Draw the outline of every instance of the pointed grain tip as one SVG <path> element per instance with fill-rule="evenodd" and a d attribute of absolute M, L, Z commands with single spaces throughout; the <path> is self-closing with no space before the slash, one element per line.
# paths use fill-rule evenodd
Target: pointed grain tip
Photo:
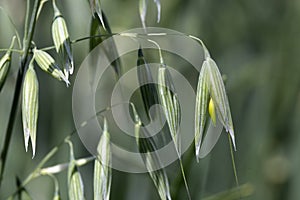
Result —
<path fill-rule="evenodd" d="M 236 150 L 236 146 L 234 133 L 233 129 L 230 129 L 229 132 L 232 142 L 234 150 L 235 152 Z"/>
<path fill-rule="evenodd" d="M 27 128 L 24 129 L 24 134 L 25 148 L 26 153 L 28 150 L 29 137 L 30 137 L 29 129 Z"/>

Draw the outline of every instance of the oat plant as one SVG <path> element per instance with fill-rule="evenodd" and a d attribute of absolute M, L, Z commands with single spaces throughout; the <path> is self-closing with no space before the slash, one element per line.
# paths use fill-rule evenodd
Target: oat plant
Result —
<path fill-rule="evenodd" d="M 8 155 L 13 154 L 9 150 L 15 122 L 18 117 L 17 107 L 21 107 L 24 144 L 26 152 L 31 147 L 33 160 L 40 147 L 36 138 L 43 133 L 36 132 L 39 124 L 39 104 L 44 102 L 39 101 L 39 83 L 43 81 L 36 71 L 44 72 L 55 80 L 66 85 L 66 91 L 72 83 L 69 77 L 76 73 L 75 61 L 77 57 L 73 57 L 73 46 L 82 41 L 88 41 L 89 47 L 87 54 L 100 44 L 106 39 L 116 35 L 130 37 L 138 43 L 139 48 L 135 55 L 138 67 L 137 76 L 139 82 L 142 105 L 136 105 L 133 101 L 129 104 L 134 124 L 136 146 L 157 194 L 157 198 L 164 200 L 177 199 L 181 197 L 176 195 L 181 188 L 173 185 L 174 174 L 169 171 L 168 167 L 163 167 L 160 156 L 155 151 L 159 149 L 159 142 L 148 133 L 146 129 L 141 129 L 146 124 L 156 119 L 163 123 L 162 118 L 166 119 L 164 127 L 159 133 L 164 135 L 160 138 L 164 143 L 166 138 L 170 138 L 173 144 L 179 161 L 180 181 L 184 186 L 185 199 L 194 199 L 195 187 L 189 187 L 189 173 L 190 167 L 185 166 L 185 161 L 181 155 L 181 139 L 185 135 L 179 135 L 182 108 L 170 73 L 159 44 L 153 40 L 147 39 L 148 43 L 154 43 L 157 47 L 156 55 L 160 61 L 157 73 L 158 77 L 154 78 L 147 61 L 143 47 L 137 40 L 147 37 L 146 19 L 149 15 L 148 8 L 149 0 L 139 0 L 137 6 L 142 26 L 145 30 L 145 34 L 123 34 L 113 33 L 108 18 L 103 9 L 100 0 L 88 0 L 86 9 L 90 9 L 90 34 L 84 37 L 73 40 L 72 35 L 68 28 L 69 22 L 65 20 L 64 15 L 65 10 L 60 7 L 61 2 L 57 0 L 26 0 L 26 14 L 24 23 L 23 38 L 20 38 L 12 19 L 4 12 L 6 17 L 14 29 L 15 34 L 12 38 L 10 46 L 5 49 L 1 49 L 0 72 L 0 93 L 6 86 L 10 71 L 13 55 L 19 55 L 16 82 L 13 92 L 13 99 L 6 129 L 3 135 L 4 141 L 1 148 L 0 167 L 0 187 L 3 182 L 3 177 L 7 171 L 6 162 Z M 81 167 L 89 165 L 93 167 L 93 199 L 107 200 L 112 199 L 114 193 L 118 193 L 118 188 L 113 188 L 115 172 L 112 168 L 112 152 L 110 144 L 113 127 L 111 127 L 106 114 L 113 108 L 109 106 L 99 111 L 95 115 L 83 122 L 80 127 L 71 132 L 50 151 L 43 158 L 32 172 L 23 180 L 18 178 L 15 192 L 10 195 L 8 199 L 18 199 L 32 198 L 26 186 L 33 180 L 42 176 L 47 176 L 55 185 L 52 199 L 61 199 L 61 184 L 67 184 L 67 199 L 78 200 L 85 199 L 86 193 L 91 190 L 85 187 L 85 182 L 81 172 Z M 210 127 L 209 122 L 215 127 L 219 122 L 229 134 L 231 155 L 237 187 L 231 190 L 205 198 L 210 200 L 225 199 L 239 199 L 253 193 L 250 185 L 238 185 L 237 173 L 234 161 L 234 151 L 237 150 L 230 106 L 222 76 L 216 63 L 211 57 L 202 40 L 193 36 L 188 36 L 201 44 L 204 54 L 204 60 L 200 70 L 197 85 L 194 122 L 195 140 L 195 150 L 190 155 L 195 156 L 198 163 L 201 158 L 202 145 L 209 132 Z M 97 147 L 97 155 L 77 159 L 75 153 L 76 147 L 72 141 L 78 129 L 83 128 L 94 118 L 99 118 L 102 128 Z M 40 33 L 36 29 L 36 24 L 41 13 L 45 11 L 45 5 L 49 6 L 53 15 L 52 23 L 49 28 L 53 43 L 51 46 L 42 48 L 36 45 L 33 35 Z M 69 147 L 69 159 L 63 163 L 59 163 L 49 166 L 48 163 L 65 144 Z M 121 77 L 125 69 L 122 65 L 121 59 L 117 58 L 111 64 L 116 82 Z M 107 57 L 118 57 L 118 52 L 115 41 L 111 40 L 109 47 L 103 50 Z M 153 5 L 156 9 L 156 20 L 159 24 L 161 17 L 161 0 L 153 0 Z M 61 173 L 67 173 L 66 183 L 59 182 L 57 176 Z M 150 114 L 149 109 L 156 104 L 160 104 L 162 109 Z M 139 106 L 143 107 L 146 118 L 142 120 Z M 90 74 L 95 74 L 96 69 L 91 68 Z M 152 82 L 157 78 L 158 84 Z M 168 36 L 167 32 L 160 35 Z"/>

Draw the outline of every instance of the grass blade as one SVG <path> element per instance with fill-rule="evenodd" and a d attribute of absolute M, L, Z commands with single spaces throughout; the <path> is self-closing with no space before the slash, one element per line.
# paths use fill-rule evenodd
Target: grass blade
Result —
<path fill-rule="evenodd" d="M 104 123 L 103 134 L 102 134 L 98 145 L 97 152 L 98 152 L 97 159 L 95 159 L 94 170 L 94 199 L 96 200 L 100 199 L 105 200 L 109 200 L 110 198 L 110 193 L 112 177 L 112 171 L 110 166 L 111 160 L 110 140 L 110 136 L 108 131 L 107 128 L 107 123 L 106 119 L 104 119 Z"/>
<path fill-rule="evenodd" d="M 104 29 L 106 29 L 106 25 L 105 25 L 103 17 L 103 13 L 101 12 L 103 12 L 101 8 L 101 4 L 100 0 L 91 0 L 91 8 L 93 15 L 93 17 L 96 17 L 96 15 L 99 19 Z"/>
<path fill-rule="evenodd" d="M 151 120 L 151 117 L 149 111 L 151 107 L 152 106 L 159 103 L 158 96 L 157 86 L 153 81 L 152 73 L 151 73 L 149 65 L 147 64 L 142 51 L 141 46 L 138 51 L 138 55 L 137 66 L 138 66 L 137 71 L 138 79 L 140 87 L 140 90 L 143 101 L 144 106 L 148 119 Z M 156 117 L 156 111 L 153 116 Z"/>
<path fill-rule="evenodd" d="M 89 48 L 91 52 L 96 46 L 97 46 L 105 40 L 109 38 L 113 35 L 106 16 L 104 12 L 102 10 L 101 14 L 102 14 L 103 25 L 98 15 L 96 15 L 92 18 L 91 23 L 90 32 L 91 40 L 90 38 Z M 117 57 L 111 64 L 118 78 L 121 76 L 122 71 L 120 59 L 116 55 L 118 55 L 118 52 L 114 40 L 111 38 L 109 42 L 105 47 L 103 50 L 108 58 L 112 57 Z M 91 70 L 92 68 L 91 74 L 94 75 L 94 71 L 92 67 Z"/>
<path fill-rule="evenodd" d="M 135 131 L 136 141 L 142 158 L 150 176 L 157 190 L 161 200 L 170 200 L 171 198 L 170 193 L 169 184 L 166 172 L 162 167 L 161 162 L 158 155 L 156 151 L 158 149 L 154 141 L 146 131 L 142 132 L 140 128 L 142 124 L 134 106 L 132 106 L 132 108 L 135 120 Z"/>

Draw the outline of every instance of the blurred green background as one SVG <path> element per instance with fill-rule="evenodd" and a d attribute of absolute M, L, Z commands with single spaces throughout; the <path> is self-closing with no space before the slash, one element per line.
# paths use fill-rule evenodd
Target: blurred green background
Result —
<path fill-rule="evenodd" d="M 150 0 L 147 21 L 147 25 L 172 29 L 197 36 L 203 40 L 220 68 L 221 72 L 227 76 L 226 86 L 232 112 L 237 141 L 236 163 L 240 184 L 249 183 L 253 185 L 254 193 L 246 199 L 281 200 L 291 200 L 300 199 L 300 132 L 300 1 L 296 0 L 281 1 L 277 0 L 254 0 L 250 1 L 232 0 L 162 0 L 162 18 L 159 24 L 155 23 L 156 12 L 154 4 Z M 37 156 L 31 160 L 31 153 L 26 153 L 24 149 L 20 110 L 17 118 L 9 151 L 7 164 L 3 182 L 0 192 L 0 199 L 3 199 L 16 190 L 15 181 L 17 175 L 22 181 L 50 149 L 56 145 L 74 129 L 72 114 L 72 88 L 66 88 L 64 84 L 55 80 L 40 70 L 37 70 L 40 86 L 40 106 L 37 139 Z M 223 133 L 210 155 L 197 164 L 194 158 L 190 160 L 188 151 L 183 157 L 186 164 L 186 173 L 193 199 L 200 199 L 235 187 L 234 179 L 227 136 Z M 111 199 L 140 199 L 147 200 L 158 199 L 157 193 L 148 174 L 130 174 L 114 171 L 113 178 Z M 113 32 L 118 32 L 141 26 L 138 11 L 138 0 L 102 0 L 102 7 L 106 14 Z M 67 22 L 71 39 L 75 39 L 89 35 L 90 13 L 89 3 L 83 0 L 58 0 L 57 2 Z M 7 124 L 18 66 L 16 55 L 5 87 L 0 95 L 0 140 L 3 147 L 3 137 Z M 34 40 L 38 47 L 52 46 L 51 30 L 52 6 L 48 1 L 43 9 L 35 31 Z M 16 24 L 18 31 L 22 34 L 26 2 L 22 0 L 0 0 L 0 6 L 5 8 Z M 47 177 L 41 177 L 31 182 L 27 188 L 34 199 L 51 199 L 53 192 L 53 182 Z M 8 48 L 13 32 L 6 17 L 0 13 L 0 48 Z M 84 180 L 86 199 L 92 199 L 92 178 L 93 164 L 79 168 Z M 88 41 L 73 44 L 75 64 L 78 68 L 88 52 Z M 66 144 L 47 165 L 67 162 L 69 153 Z M 75 154 L 77 158 L 89 156 L 76 134 L 72 139 L 75 144 Z M 177 164 L 173 164 L 167 168 L 171 185 L 176 182 L 176 177 L 181 175 Z M 67 199 L 66 187 L 67 183 L 66 172 L 58 174 L 63 199 Z M 186 199 L 183 184 L 177 199 Z M 77 76 L 71 76 L 72 84 Z M 193 77 L 194 83 L 196 85 L 197 78 Z"/>

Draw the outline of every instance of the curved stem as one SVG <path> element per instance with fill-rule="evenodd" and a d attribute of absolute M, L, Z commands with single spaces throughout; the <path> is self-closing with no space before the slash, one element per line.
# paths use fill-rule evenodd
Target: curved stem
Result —
<path fill-rule="evenodd" d="M 13 101 L 10 114 L 7 128 L 6 133 L 4 136 L 4 147 L 2 148 L 0 160 L 0 187 L 3 179 L 3 175 L 6 162 L 7 155 L 13 130 L 15 120 L 17 112 L 19 106 L 19 102 L 23 77 L 24 72 L 27 65 L 28 60 L 30 60 L 30 58 L 29 51 L 35 27 L 37 10 L 40 0 L 35 0 L 28 32 L 28 38 L 24 38 L 24 53 L 22 56 L 21 61 L 21 65 L 19 69 L 16 83 L 14 91 Z M 27 16 L 30 13 L 26 13 Z"/>

